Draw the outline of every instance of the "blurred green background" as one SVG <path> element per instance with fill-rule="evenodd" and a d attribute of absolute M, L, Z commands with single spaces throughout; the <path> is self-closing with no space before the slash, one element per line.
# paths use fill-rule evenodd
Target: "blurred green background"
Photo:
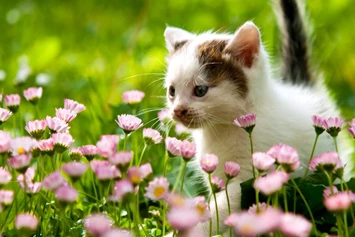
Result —
<path fill-rule="evenodd" d="M 0 87 L 3 94 L 18 93 L 29 86 L 44 86 L 44 96 L 40 102 L 41 116 L 55 115 L 54 108 L 63 107 L 63 98 L 70 98 L 86 105 L 88 109 L 72 122 L 71 131 L 78 144 L 95 143 L 101 134 L 115 132 L 117 126 L 114 120 L 117 115 L 129 111 L 127 107 L 121 104 L 121 93 L 127 90 L 136 89 L 144 91 L 146 95 L 142 106 L 147 111 L 142 115 L 145 121 L 154 121 L 158 109 L 164 107 L 164 90 L 162 86 L 165 67 L 164 57 L 166 52 L 163 34 L 166 25 L 181 27 L 190 31 L 199 32 L 211 29 L 232 32 L 247 20 L 253 20 L 261 29 L 264 42 L 275 66 L 279 62 L 280 48 L 279 33 L 272 7 L 271 1 L 215 0 L 184 0 L 166 1 L 120 0 L 116 1 L 90 0 L 0 0 Z M 353 41 L 355 34 L 353 27 L 355 23 L 355 2 L 350 0 L 313 0 L 307 2 L 308 13 L 313 30 L 312 41 L 312 60 L 314 68 L 324 74 L 326 84 L 344 113 L 344 117 L 348 119 L 355 117 L 355 49 Z M 23 98 L 21 109 L 27 120 L 33 118 L 33 111 Z M 21 85 L 13 86 L 21 80 Z M 150 113 L 147 108 L 153 108 Z"/>

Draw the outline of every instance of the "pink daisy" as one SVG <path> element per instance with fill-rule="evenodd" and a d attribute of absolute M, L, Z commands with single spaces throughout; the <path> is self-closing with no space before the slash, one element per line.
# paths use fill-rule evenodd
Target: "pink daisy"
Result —
<path fill-rule="evenodd" d="M 165 145 L 167 150 L 170 157 L 173 157 L 181 155 L 181 145 L 182 141 L 177 139 L 174 137 L 167 137 L 165 140 Z"/>
<path fill-rule="evenodd" d="M 36 120 L 32 121 L 29 121 L 26 123 L 25 130 L 33 137 L 37 139 L 40 139 L 44 133 L 46 128 L 47 128 L 47 124 L 46 120 Z"/>
<path fill-rule="evenodd" d="M 323 190 L 323 196 L 325 199 L 331 196 L 332 195 L 337 194 L 338 192 L 338 190 L 336 186 L 330 186 L 332 187 L 328 187 Z"/>
<path fill-rule="evenodd" d="M 286 236 L 303 237 L 307 237 L 309 236 L 312 229 L 312 223 L 309 221 L 304 217 L 303 216 L 291 213 L 284 213 L 281 218 L 280 229 L 282 233 Z"/>
<path fill-rule="evenodd" d="M 52 134 L 53 133 L 63 133 L 68 132 L 68 131 L 70 128 L 68 124 L 63 120 L 59 118 L 55 117 L 52 118 L 48 116 L 46 118 L 47 124 Z"/>
<path fill-rule="evenodd" d="M 84 226 L 85 228 L 91 235 L 96 236 L 101 236 L 110 230 L 112 224 L 113 224 L 110 218 L 107 216 L 103 214 L 92 214 L 84 219 Z"/>
<path fill-rule="evenodd" d="M 256 115 L 254 114 L 249 114 L 242 116 L 234 120 L 234 123 L 238 126 L 244 129 L 249 133 L 251 133 L 252 132 L 254 127 L 255 127 L 256 121 Z"/>
<path fill-rule="evenodd" d="M 157 144 L 161 142 L 162 141 L 162 137 L 160 133 L 156 130 L 151 128 L 144 128 L 143 131 L 143 137 L 146 143 L 146 144 L 150 145 L 153 144 Z"/>
<path fill-rule="evenodd" d="M 343 121 L 341 118 L 336 118 L 338 117 L 333 118 L 331 117 L 327 119 L 326 119 L 324 123 L 324 126 L 326 130 L 332 137 L 336 137 L 341 130 L 342 125 Z"/>
<path fill-rule="evenodd" d="M 32 155 L 30 154 L 24 154 L 20 155 L 14 156 L 8 159 L 8 162 L 9 166 L 18 171 L 22 173 L 23 172 L 25 172 L 28 166 L 29 166 L 32 159 Z"/>
<path fill-rule="evenodd" d="M 57 117 L 66 122 L 67 123 L 71 122 L 77 115 L 76 113 L 68 109 L 58 108 L 60 109 L 56 109 L 56 117 Z"/>
<path fill-rule="evenodd" d="M 116 122 L 119 126 L 121 128 L 122 128 L 125 133 L 128 134 L 132 132 L 137 130 L 143 126 L 142 121 L 142 120 L 137 117 L 132 115 L 122 114 L 123 115 L 118 115 Z"/>
<path fill-rule="evenodd" d="M 89 161 L 90 160 L 94 159 L 97 154 L 97 147 L 94 145 L 88 144 L 90 145 L 86 145 L 79 147 L 79 149 L 82 155 L 86 157 Z"/>
<path fill-rule="evenodd" d="M 62 176 L 60 171 L 56 171 L 54 172 L 53 172 L 44 178 L 43 182 L 42 183 L 43 188 L 44 188 L 47 190 L 53 191 L 60 187 L 61 186 L 67 183 L 67 180 Z"/>
<path fill-rule="evenodd" d="M 5 98 L 5 104 L 12 113 L 16 113 L 18 110 L 20 103 L 21 98 L 20 97 L 18 94 L 9 94 L 11 95 L 6 95 Z"/>
<path fill-rule="evenodd" d="M 52 138 L 47 139 L 38 141 L 37 146 L 41 152 L 50 156 L 53 155 L 54 151 L 54 142 Z"/>
<path fill-rule="evenodd" d="M 189 161 L 195 156 L 196 152 L 196 146 L 195 142 L 191 142 L 187 140 L 183 140 L 180 145 L 180 149 L 181 155 L 185 161 Z"/>
<path fill-rule="evenodd" d="M 2 167 L 0 167 L 0 186 L 6 184 L 11 181 L 12 177 L 11 173 L 9 171 Z"/>
<path fill-rule="evenodd" d="M 130 163 L 133 157 L 133 152 L 131 151 L 121 151 L 123 152 L 118 152 L 113 155 L 108 158 L 110 159 L 108 159 L 110 163 L 121 168 L 122 169 L 126 169 Z"/>
<path fill-rule="evenodd" d="M 54 133 L 56 134 L 52 134 L 52 138 L 54 143 L 55 150 L 60 153 L 61 153 L 68 149 L 74 142 L 73 138 L 72 137 L 69 133 Z"/>
<path fill-rule="evenodd" d="M 276 159 L 276 162 L 282 166 L 285 171 L 289 173 L 294 171 L 300 167 L 300 163 L 299 156 L 297 150 L 292 147 L 285 144 L 278 143 L 280 144 L 275 145 L 268 150 L 267 154 Z"/>
<path fill-rule="evenodd" d="M 55 190 L 55 197 L 58 201 L 68 203 L 74 202 L 77 199 L 78 195 L 78 191 L 72 187 L 68 185 L 63 185 L 61 186 Z"/>
<path fill-rule="evenodd" d="M 107 161 L 96 160 L 92 160 L 91 162 L 90 160 L 90 166 L 92 170 L 93 170 L 95 174 L 97 179 L 102 181 L 114 179 L 121 177 L 121 173 L 120 172 L 116 167 L 112 165 Z"/>
<path fill-rule="evenodd" d="M 118 202 L 122 201 L 124 197 L 125 197 L 129 194 L 133 193 L 134 192 L 134 188 L 132 183 L 127 179 L 123 179 L 119 181 L 118 181 L 115 183 L 112 195 L 109 198 L 109 200 L 113 201 Z"/>
<path fill-rule="evenodd" d="M 16 229 L 23 229 L 27 230 L 34 231 L 37 229 L 39 223 L 37 217 L 34 215 L 27 213 L 16 215 L 15 224 Z"/>
<path fill-rule="evenodd" d="M 13 202 L 14 196 L 14 191 L 12 190 L 0 190 L 0 204 L 9 205 Z"/>
<path fill-rule="evenodd" d="M 133 235 L 127 230 L 123 230 L 116 228 L 111 228 L 110 230 L 104 233 L 101 237 L 132 237 Z"/>
<path fill-rule="evenodd" d="M 269 170 L 275 163 L 275 159 L 268 154 L 266 153 L 260 152 L 256 152 L 252 154 L 253 165 L 259 172 L 263 172 Z"/>
<path fill-rule="evenodd" d="M 88 166 L 86 163 L 81 162 L 77 162 L 73 161 L 62 165 L 62 169 L 68 176 L 73 177 L 79 177 L 83 175 L 87 170 Z"/>
<path fill-rule="evenodd" d="M 204 196 L 196 196 L 198 197 L 194 197 L 192 201 L 192 207 L 196 210 L 200 217 L 200 222 L 204 222 L 210 220 L 211 216 L 208 203 L 206 201 Z"/>
<path fill-rule="evenodd" d="M 220 177 L 216 176 L 213 176 L 211 181 L 212 185 L 212 192 L 215 193 L 222 191 L 225 189 L 225 184 L 224 180 L 218 178 Z"/>
<path fill-rule="evenodd" d="M 321 134 L 325 131 L 325 119 L 319 116 L 313 115 L 312 118 L 313 126 L 315 129 L 316 134 L 320 135 Z"/>
<path fill-rule="evenodd" d="M 24 96 L 26 99 L 28 101 L 33 104 L 37 104 L 39 100 L 42 97 L 43 89 L 42 87 L 35 88 L 37 87 L 32 87 L 30 88 L 29 88 L 23 92 Z"/>
<path fill-rule="evenodd" d="M 156 201 L 164 198 L 167 196 L 169 189 L 169 184 L 168 180 L 164 177 L 159 177 L 161 178 L 154 178 L 154 180 L 150 182 L 149 181 L 148 187 L 145 188 L 146 191 L 145 196 L 154 201 Z"/>
<path fill-rule="evenodd" d="M 203 170 L 208 173 L 211 173 L 217 168 L 218 164 L 218 157 L 216 155 L 212 154 L 204 154 L 200 159 L 200 165 L 202 169 Z"/>
<path fill-rule="evenodd" d="M 85 110 L 87 108 L 84 105 L 73 100 L 69 99 L 64 99 L 64 109 L 69 110 L 76 114 L 77 114 Z"/>
<path fill-rule="evenodd" d="M 240 171 L 240 165 L 235 162 L 234 162 L 228 161 L 230 162 L 225 162 L 224 166 L 224 170 L 225 174 L 228 179 L 231 179 L 237 176 L 238 176 L 238 175 Z"/>
<path fill-rule="evenodd" d="M 8 110 L 1 108 L 0 109 L 0 125 L 6 121 L 8 120 L 8 119 L 12 114 L 12 112 Z"/>
<path fill-rule="evenodd" d="M 82 154 L 80 148 L 72 148 L 71 150 L 70 148 L 69 155 L 72 160 L 74 160 L 79 161 L 83 155 Z"/>
<path fill-rule="evenodd" d="M 141 102 L 145 95 L 145 93 L 141 91 L 137 90 L 130 90 L 132 91 L 127 91 L 122 94 L 122 99 L 124 103 L 131 104 L 136 104 Z"/>
<path fill-rule="evenodd" d="M 146 163 L 144 164 L 139 167 L 141 174 L 141 178 L 144 179 L 148 178 L 150 174 L 152 174 L 153 171 L 150 163 Z"/>
<path fill-rule="evenodd" d="M 34 139 L 30 137 L 18 137 L 13 139 L 12 139 L 10 144 L 12 153 L 12 155 L 16 156 L 17 155 L 21 155 L 26 153 L 30 153 L 32 149 L 37 143 L 38 142 Z"/>
<path fill-rule="evenodd" d="M 236 233 L 242 236 L 255 236 L 263 234 L 267 234 L 272 232 L 276 230 L 279 225 L 281 221 L 281 212 L 273 208 L 269 208 L 263 212 L 257 213 L 250 213 L 246 211 L 231 214 L 225 221 L 225 225 L 233 227 Z"/>
<path fill-rule="evenodd" d="M 190 229 L 191 228 L 197 225 L 200 221 L 200 216 L 197 210 L 193 208 L 187 207 L 181 206 L 183 207 L 172 207 L 169 211 L 167 215 L 167 220 L 173 229 L 181 231 Z"/>
<path fill-rule="evenodd" d="M 333 212 L 337 212 L 344 211 L 348 210 L 354 201 L 354 196 L 355 194 L 349 191 L 345 191 L 343 192 L 339 192 L 334 195 L 332 195 L 328 197 L 324 200 L 324 204 L 327 210 Z"/>
<path fill-rule="evenodd" d="M 261 176 L 256 179 L 254 183 L 254 188 L 258 190 L 265 195 L 270 195 L 282 189 L 283 185 L 288 181 L 290 177 L 288 173 L 281 171 L 273 171 L 264 177 Z"/>
<path fill-rule="evenodd" d="M 326 152 L 312 158 L 311 163 L 310 161 L 309 169 L 314 172 L 322 172 L 324 171 L 330 173 L 335 173 L 342 172 L 343 168 L 343 165 L 337 153 L 333 152 Z"/>
<path fill-rule="evenodd" d="M 0 131 L 0 154 L 2 153 L 6 153 L 10 151 L 11 147 L 11 135 L 8 133 L 1 130 Z"/>
<path fill-rule="evenodd" d="M 129 168 L 127 172 L 127 176 L 130 181 L 135 185 L 139 184 L 142 180 L 142 173 L 140 168 L 135 166 L 133 166 Z"/>
<path fill-rule="evenodd" d="M 264 203 L 259 203 L 258 206 L 255 204 L 253 204 L 250 208 L 249 206 L 248 212 L 252 214 L 256 214 L 261 212 L 265 212 L 268 208 L 272 208 L 272 206 L 268 205 L 267 204 L 263 202 Z"/>
<path fill-rule="evenodd" d="M 117 135 L 104 135 L 102 136 L 101 136 L 99 141 L 96 144 L 97 150 L 97 154 L 103 157 L 108 158 L 115 154 L 116 150 L 117 152 L 117 148 L 119 141 L 119 136 Z"/>

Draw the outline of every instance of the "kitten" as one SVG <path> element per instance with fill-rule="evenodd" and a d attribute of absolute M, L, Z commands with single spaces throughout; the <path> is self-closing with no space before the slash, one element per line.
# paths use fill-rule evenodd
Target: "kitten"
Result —
<path fill-rule="evenodd" d="M 250 147 L 247 132 L 233 124 L 233 120 L 242 115 L 253 112 L 257 117 L 257 122 L 253 132 L 254 151 L 266 151 L 272 146 L 280 142 L 293 146 L 298 150 L 302 165 L 300 173 L 304 173 L 308 162 L 315 136 L 312 126 L 311 116 L 315 114 L 324 117 L 340 117 L 339 112 L 323 87 L 316 82 L 308 63 L 308 56 L 307 39 L 300 11 L 296 0 L 279 0 L 280 16 L 283 35 L 283 62 L 281 75 L 273 75 L 270 64 L 268 55 L 261 41 L 259 29 L 251 22 L 247 22 L 243 25 L 233 34 L 219 34 L 208 32 L 196 35 L 179 28 L 167 27 L 164 34 L 169 55 L 167 59 L 168 65 L 165 83 L 167 90 L 167 102 L 172 118 L 193 130 L 193 136 L 198 148 L 198 157 L 206 153 L 216 154 L 219 158 L 219 165 L 214 174 L 221 178 L 225 177 L 223 166 L 225 161 L 235 161 L 242 167 L 239 176 L 230 183 L 228 189 L 234 211 L 240 208 L 240 183 L 252 178 Z M 328 134 L 320 136 L 315 154 L 334 150 L 333 139 Z M 221 193 L 217 196 L 221 221 L 227 217 L 227 207 L 225 193 Z M 200 169 L 197 160 L 195 169 Z M 339 155 L 345 159 L 344 154 Z"/>

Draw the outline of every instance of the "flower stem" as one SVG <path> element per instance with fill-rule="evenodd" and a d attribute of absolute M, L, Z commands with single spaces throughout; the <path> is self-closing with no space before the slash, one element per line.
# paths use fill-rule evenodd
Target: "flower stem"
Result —
<path fill-rule="evenodd" d="M 218 206 L 215 192 L 213 191 L 213 187 L 211 178 L 211 174 L 208 174 L 208 176 L 210 184 L 212 191 L 211 189 L 214 198 L 216 213 L 216 235 L 219 235 L 219 217 Z"/>
<path fill-rule="evenodd" d="M 343 231 L 341 227 L 342 227 L 342 222 L 340 214 L 336 214 L 336 220 L 338 228 L 337 227 L 338 232 L 338 236 L 343 236 L 345 237 Z"/>
<path fill-rule="evenodd" d="M 349 234 L 347 220 L 347 211 L 344 211 L 343 215 L 344 223 L 344 227 L 345 237 L 349 237 Z"/>
<path fill-rule="evenodd" d="M 338 154 L 338 149 L 336 137 L 333 137 L 334 141 L 335 149 Z"/>
<path fill-rule="evenodd" d="M 311 210 L 309 206 L 307 201 L 301 191 L 292 177 L 290 177 L 290 179 L 298 193 L 299 193 L 308 211 L 312 221 L 313 227 L 317 232 L 315 221 Z"/>
<path fill-rule="evenodd" d="M 228 184 L 230 179 L 227 179 L 225 186 L 225 191 L 227 200 L 228 208 L 228 215 L 232 214 L 231 213 L 230 203 L 228 191 Z M 232 227 L 229 227 L 229 236 L 232 237 Z"/>
<path fill-rule="evenodd" d="M 213 236 L 212 235 L 212 218 L 210 218 L 209 225 L 209 237 Z M 208 197 L 207 204 L 208 202 L 209 208 L 210 206 L 210 200 L 212 195 L 211 193 Z"/>
<path fill-rule="evenodd" d="M 162 236 L 165 236 L 165 232 L 166 220 L 166 216 L 165 218 L 166 212 L 166 204 L 163 202 L 160 204 L 163 205 L 163 210 L 162 217 L 163 221 L 162 230 Z"/>
<path fill-rule="evenodd" d="M 166 171 L 169 159 L 167 151 L 166 150 L 165 161 L 163 173 L 163 177 L 166 177 Z"/>
<path fill-rule="evenodd" d="M 176 189 L 182 174 L 183 170 L 183 168 L 184 164 L 181 162 L 185 162 L 181 159 L 180 168 L 178 175 L 173 186 L 172 193 L 174 193 Z"/>
<path fill-rule="evenodd" d="M 183 192 L 184 181 L 186 173 L 186 169 L 187 163 L 188 162 L 184 161 L 184 165 L 183 169 L 182 180 L 180 190 L 181 195 Z"/>
<path fill-rule="evenodd" d="M 124 141 L 124 145 L 123 150 L 126 151 L 127 140 L 128 136 L 126 132 L 125 134 Z M 133 159 L 132 158 L 132 160 L 133 160 Z"/>
<path fill-rule="evenodd" d="M 143 156 L 145 152 L 147 147 L 146 143 L 145 142 L 144 147 L 141 153 L 138 163 L 138 168 L 140 166 L 143 158 Z"/>
<path fill-rule="evenodd" d="M 249 134 L 250 146 L 251 155 L 253 155 L 254 151 L 253 150 L 253 146 L 252 133 L 250 132 L 251 133 L 247 133 Z M 255 173 L 255 169 L 253 165 L 252 166 L 253 176 L 254 180 L 256 177 Z"/>
<path fill-rule="evenodd" d="M 286 189 L 284 186 L 283 191 L 284 205 L 285 212 L 288 212 L 288 205 L 287 200 Z"/>
<path fill-rule="evenodd" d="M 259 190 L 255 189 L 254 188 L 255 192 L 256 205 L 256 209 L 258 213 L 259 211 Z M 257 172 L 256 176 L 256 180 L 258 178 L 260 174 L 258 173 L 260 172 Z"/>
<path fill-rule="evenodd" d="M 309 159 L 308 166 L 307 165 L 306 169 L 303 179 L 305 179 L 308 173 L 309 169 L 309 167 L 311 160 L 313 157 L 316 146 L 319 136 L 318 134 L 317 134 L 314 142 L 311 154 Z"/>

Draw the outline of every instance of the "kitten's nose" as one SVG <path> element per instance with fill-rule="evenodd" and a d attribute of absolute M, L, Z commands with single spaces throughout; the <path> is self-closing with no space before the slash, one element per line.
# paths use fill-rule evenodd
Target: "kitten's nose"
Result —
<path fill-rule="evenodd" d="M 174 113 L 178 118 L 182 118 L 181 117 L 186 115 L 187 113 L 187 109 L 174 109 Z"/>

